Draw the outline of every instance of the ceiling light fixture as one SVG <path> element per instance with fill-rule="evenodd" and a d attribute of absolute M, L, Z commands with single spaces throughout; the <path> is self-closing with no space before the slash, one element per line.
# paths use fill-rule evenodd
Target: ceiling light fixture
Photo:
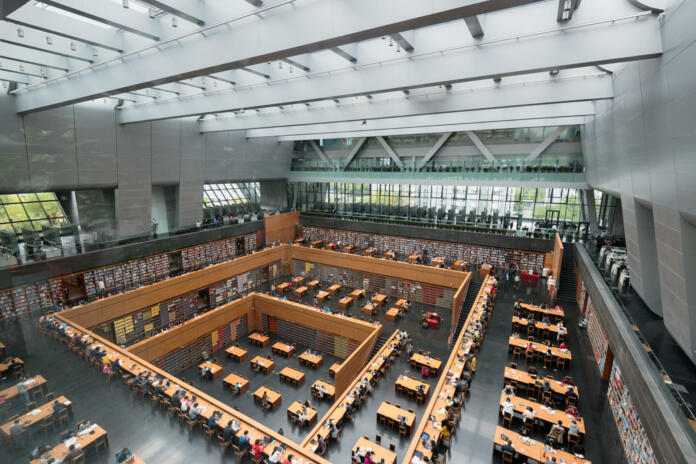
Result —
<path fill-rule="evenodd" d="M 72 42 L 71 40 L 70 44 L 70 48 L 73 52 L 74 51 L 76 50 L 76 46 L 75 42 Z"/>
<path fill-rule="evenodd" d="M 389 47 L 392 47 L 393 45 L 393 40 L 390 36 L 389 41 Z"/>
<path fill-rule="evenodd" d="M 46 41 L 47 45 L 52 45 L 53 43 L 52 38 L 50 36 L 46 36 Z"/>
<path fill-rule="evenodd" d="M 178 27 L 177 20 L 178 19 L 174 16 L 172 16 L 171 19 L 171 24 L 174 28 Z"/>
<path fill-rule="evenodd" d="M 24 33 L 23 29 L 19 28 L 17 30 L 17 34 L 20 38 L 24 37 Z"/>
<path fill-rule="evenodd" d="M 129 1 L 127 0 L 122 0 L 122 4 L 123 8 L 129 8 Z"/>

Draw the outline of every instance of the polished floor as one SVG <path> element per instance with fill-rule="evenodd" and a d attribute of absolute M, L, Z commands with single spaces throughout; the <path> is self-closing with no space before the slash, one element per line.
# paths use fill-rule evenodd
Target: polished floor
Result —
<path fill-rule="evenodd" d="M 107 385 L 103 376 L 70 353 L 64 345 L 51 342 L 40 335 L 31 319 L 0 323 L 0 338 L 8 347 L 8 352 L 24 358 L 29 374 L 41 373 L 48 381 L 50 391 L 67 396 L 73 403 L 75 421 L 86 418 L 103 426 L 109 432 L 110 450 L 98 456 L 88 456 L 89 463 L 113 462 L 113 452 L 126 445 L 148 463 L 198 462 L 202 463 L 235 462 L 231 454 L 222 459 L 216 443 L 211 442 L 199 431 L 189 434 L 187 429 L 127 390 L 119 381 Z M 510 362 L 506 343 L 511 329 L 513 294 L 502 289 L 478 358 L 478 367 L 458 430 L 453 438 L 450 461 L 460 463 L 499 463 L 500 457 L 492 454 L 492 441 L 495 427 L 498 423 L 498 402 L 503 383 L 503 367 Z M 594 463 L 620 463 L 624 460 L 615 427 L 604 396 L 606 385 L 600 380 L 586 335 L 576 329 L 577 308 L 566 307 L 570 346 L 575 362 L 569 372 L 578 383 L 581 399 L 580 409 L 587 424 L 587 456 Z M 303 387 L 293 387 L 280 383 L 276 375 L 250 374 L 247 362 L 244 367 L 229 360 L 224 360 L 225 372 L 234 371 L 250 377 L 252 391 L 260 385 L 269 385 L 283 393 L 282 407 L 268 415 L 255 405 L 250 394 L 237 398 L 222 389 L 220 381 L 200 381 L 192 367 L 184 375 L 195 379 L 198 386 L 276 430 L 281 426 L 286 436 L 299 440 L 307 431 L 291 427 L 284 413 L 292 400 L 310 398 L 309 388 L 314 378 L 321 377 L 328 379 L 328 368 L 331 364 L 327 358 L 320 372 L 301 367 L 308 376 Z M 424 407 L 394 393 L 394 381 L 398 375 L 405 372 L 415 376 L 403 355 L 388 370 L 355 418 L 355 422 L 346 424 L 340 442 L 329 447 L 327 458 L 333 462 L 349 462 L 350 450 L 360 436 L 381 434 L 384 446 L 394 442 L 396 446 L 400 458 L 410 442 L 376 424 L 376 410 L 383 401 L 388 400 L 414 410 L 420 420 Z M 445 361 L 448 355 L 447 341 L 449 320 L 439 330 L 423 329 L 418 326 L 421 307 L 417 304 L 405 318 L 396 322 L 384 321 L 382 311 L 378 317 L 383 323 L 387 337 L 396 328 L 407 330 L 414 340 L 415 348 L 431 352 Z M 32 449 L 39 443 L 57 444 L 56 434 L 42 435 L 39 431 L 18 451 L 5 446 L 0 454 L 0 463 L 26 463 Z M 542 298 L 539 286 L 522 288 L 519 297 L 526 300 Z M 275 372 L 287 364 L 299 367 L 295 357 L 288 360 L 274 356 L 278 363 Z M 320 414 L 328 409 L 328 403 L 318 403 Z M 0 389 L 11 385 L 11 381 L 2 381 Z M 361 304 L 350 309 L 357 315 Z M 430 378 L 429 383 L 434 386 L 438 379 Z M 270 346 L 262 350 L 270 353 Z"/>

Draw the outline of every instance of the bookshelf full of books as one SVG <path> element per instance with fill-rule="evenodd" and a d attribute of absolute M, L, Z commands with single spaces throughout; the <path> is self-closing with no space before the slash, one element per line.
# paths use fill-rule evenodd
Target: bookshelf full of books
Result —
<path fill-rule="evenodd" d="M 588 321 L 587 326 L 587 332 L 592 346 L 595 359 L 598 365 L 598 368 L 601 374 L 604 367 L 608 345 L 606 335 L 602 328 L 594 307 L 590 299 L 587 304 L 586 315 Z"/>
<path fill-rule="evenodd" d="M 182 267 L 185 272 L 202 268 L 212 264 L 216 264 L 222 262 L 232 259 L 239 255 L 237 248 L 237 240 L 242 239 L 244 244 L 244 250 L 251 251 L 256 249 L 256 233 L 217 241 L 191 247 L 181 250 L 181 257 Z"/>
<path fill-rule="evenodd" d="M 361 248 L 374 247 L 379 250 L 379 254 L 388 250 L 394 250 L 400 258 L 415 253 L 421 254 L 425 252 L 431 256 L 442 256 L 457 260 L 462 259 L 470 262 L 500 265 L 515 263 L 522 272 L 530 270 L 540 273 L 544 266 L 544 253 L 530 252 L 510 249 L 411 238 L 322 228 L 308 226 L 303 228 L 303 237 L 309 241 L 322 240 L 326 243 L 335 242 L 341 242 L 341 244 L 352 244 Z"/>
<path fill-rule="evenodd" d="M 615 362 L 612 368 L 607 396 L 623 446 L 627 462 L 638 464 L 658 464 L 650 442 L 633 403 L 629 392 L 622 379 L 620 368 Z"/>

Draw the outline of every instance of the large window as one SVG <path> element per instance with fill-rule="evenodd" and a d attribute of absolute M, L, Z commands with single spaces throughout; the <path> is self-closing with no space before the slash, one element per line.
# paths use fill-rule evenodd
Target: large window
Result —
<path fill-rule="evenodd" d="M 17 233 L 21 233 L 23 228 L 40 231 L 44 225 L 57 227 L 69 224 L 64 212 L 53 191 L 34 193 L 4 194 L 0 196 L 0 230 Z"/>
<path fill-rule="evenodd" d="M 549 221 L 553 223 L 562 222 L 576 223 L 584 220 L 580 192 L 575 189 L 529 188 L 507 187 L 376 184 L 323 183 L 298 182 L 289 184 L 290 202 L 295 198 L 298 209 L 305 211 L 323 211 L 347 214 L 445 220 L 452 222 L 502 222 L 507 215 L 517 224 L 518 220 L 523 227 L 533 227 L 536 223 Z"/>
<path fill-rule="evenodd" d="M 258 203 L 260 196 L 260 187 L 258 182 L 250 182 L 246 183 L 205 184 L 204 188 L 204 207 L 209 207 L 229 205 L 237 205 L 251 203 Z"/>

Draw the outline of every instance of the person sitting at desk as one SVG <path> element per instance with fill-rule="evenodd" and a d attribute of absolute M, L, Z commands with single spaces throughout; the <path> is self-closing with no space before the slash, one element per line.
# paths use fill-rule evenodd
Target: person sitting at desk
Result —
<path fill-rule="evenodd" d="M 263 455 L 264 451 L 265 448 L 260 439 L 256 439 L 253 445 L 252 449 L 252 453 L 256 459 L 260 459 L 264 454 Z"/>
<path fill-rule="evenodd" d="M 239 444 L 238 446 L 241 451 L 247 450 L 250 447 L 249 432 L 248 430 L 245 430 L 243 434 L 239 439 Z"/>
<path fill-rule="evenodd" d="M 501 450 L 504 454 L 505 452 L 510 453 L 513 455 L 513 459 L 516 455 L 516 451 L 513 445 L 511 440 L 508 440 L 507 443 L 502 446 Z"/>
<path fill-rule="evenodd" d="M 208 420 L 208 427 L 212 430 L 214 430 L 218 425 L 218 420 L 222 417 L 222 413 L 219 411 L 214 411 L 213 413 Z"/>
<path fill-rule="evenodd" d="M 212 380 L 212 374 L 211 369 L 207 366 L 203 366 L 201 369 L 201 376 L 209 380 Z"/>
<path fill-rule="evenodd" d="M 191 401 L 188 396 L 183 396 L 183 397 L 180 403 L 181 404 L 180 408 L 182 413 L 187 413 L 190 407 L 191 403 Z"/>
<path fill-rule="evenodd" d="M 273 450 L 268 459 L 268 463 L 271 464 L 279 464 L 283 449 L 279 446 L 275 446 Z"/>
<path fill-rule="evenodd" d="M 239 394 L 241 390 L 242 386 L 242 382 L 239 381 L 234 384 L 233 385 L 233 390 L 235 394 Z"/>
<path fill-rule="evenodd" d="M 580 430 L 578 425 L 576 421 L 572 420 L 569 425 L 568 428 L 568 434 L 571 435 L 578 437 L 580 436 Z"/>
<path fill-rule="evenodd" d="M 315 451 L 315 453 L 319 455 L 323 455 L 326 451 L 327 446 L 326 442 L 323 437 L 319 434 L 318 436 L 317 434 L 317 441 Z"/>
<path fill-rule="evenodd" d="M 370 450 L 371 451 L 367 451 L 364 457 L 363 464 L 371 464 L 375 463 L 374 458 L 374 452 Z"/>
<path fill-rule="evenodd" d="M 305 426 L 308 420 L 307 409 L 306 407 L 303 407 L 299 412 L 297 415 L 297 420 L 300 425 L 301 426 Z"/>
<path fill-rule="evenodd" d="M 204 408 L 200 407 L 196 401 L 189 409 L 188 413 L 189 419 L 194 420 L 196 420 L 203 409 Z"/>
<path fill-rule="evenodd" d="M 65 462 L 74 462 L 74 461 L 76 457 L 81 455 L 82 454 L 80 450 L 76 448 L 74 444 L 70 444 L 68 452 L 64 459 Z"/>
<path fill-rule="evenodd" d="M 115 457 L 116 459 L 116 464 L 120 464 L 125 462 L 129 460 L 128 459 L 132 457 L 132 453 L 128 448 L 124 448 L 118 452 Z"/>
<path fill-rule="evenodd" d="M 551 440 L 553 445 L 556 449 L 563 444 L 563 438 L 565 434 L 565 430 L 562 425 L 562 421 L 559 419 L 558 423 L 554 424 L 551 428 L 550 432 L 548 433 L 547 438 Z"/>
<path fill-rule="evenodd" d="M 577 408 L 574 406 L 570 406 L 564 411 L 566 414 L 578 419 L 581 417 L 579 412 Z"/>
<path fill-rule="evenodd" d="M 67 407 L 62 403 L 57 400 L 56 400 L 51 404 L 51 408 L 53 412 L 54 419 L 58 417 L 63 410 Z"/>
<path fill-rule="evenodd" d="M 429 369 L 427 365 L 423 365 L 422 368 L 422 376 L 425 377 L 429 377 L 430 373 Z"/>
<path fill-rule="evenodd" d="M 564 394 L 566 400 L 573 400 L 577 401 L 578 397 L 574 387 L 572 386 L 568 385 L 566 390 Z"/>
<path fill-rule="evenodd" d="M 503 415 L 507 415 L 512 416 L 514 413 L 514 405 L 511 401 L 511 397 L 507 397 L 503 403 L 502 407 L 501 405 Z"/>
<path fill-rule="evenodd" d="M 224 443 L 228 443 L 236 437 L 235 432 L 232 426 L 232 420 L 230 420 L 224 428 L 223 430 L 222 437 Z"/>
<path fill-rule="evenodd" d="M 263 408 L 266 409 L 270 409 L 271 404 L 270 404 L 267 391 L 264 391 L 261 399 L 261 403 Z"/>

